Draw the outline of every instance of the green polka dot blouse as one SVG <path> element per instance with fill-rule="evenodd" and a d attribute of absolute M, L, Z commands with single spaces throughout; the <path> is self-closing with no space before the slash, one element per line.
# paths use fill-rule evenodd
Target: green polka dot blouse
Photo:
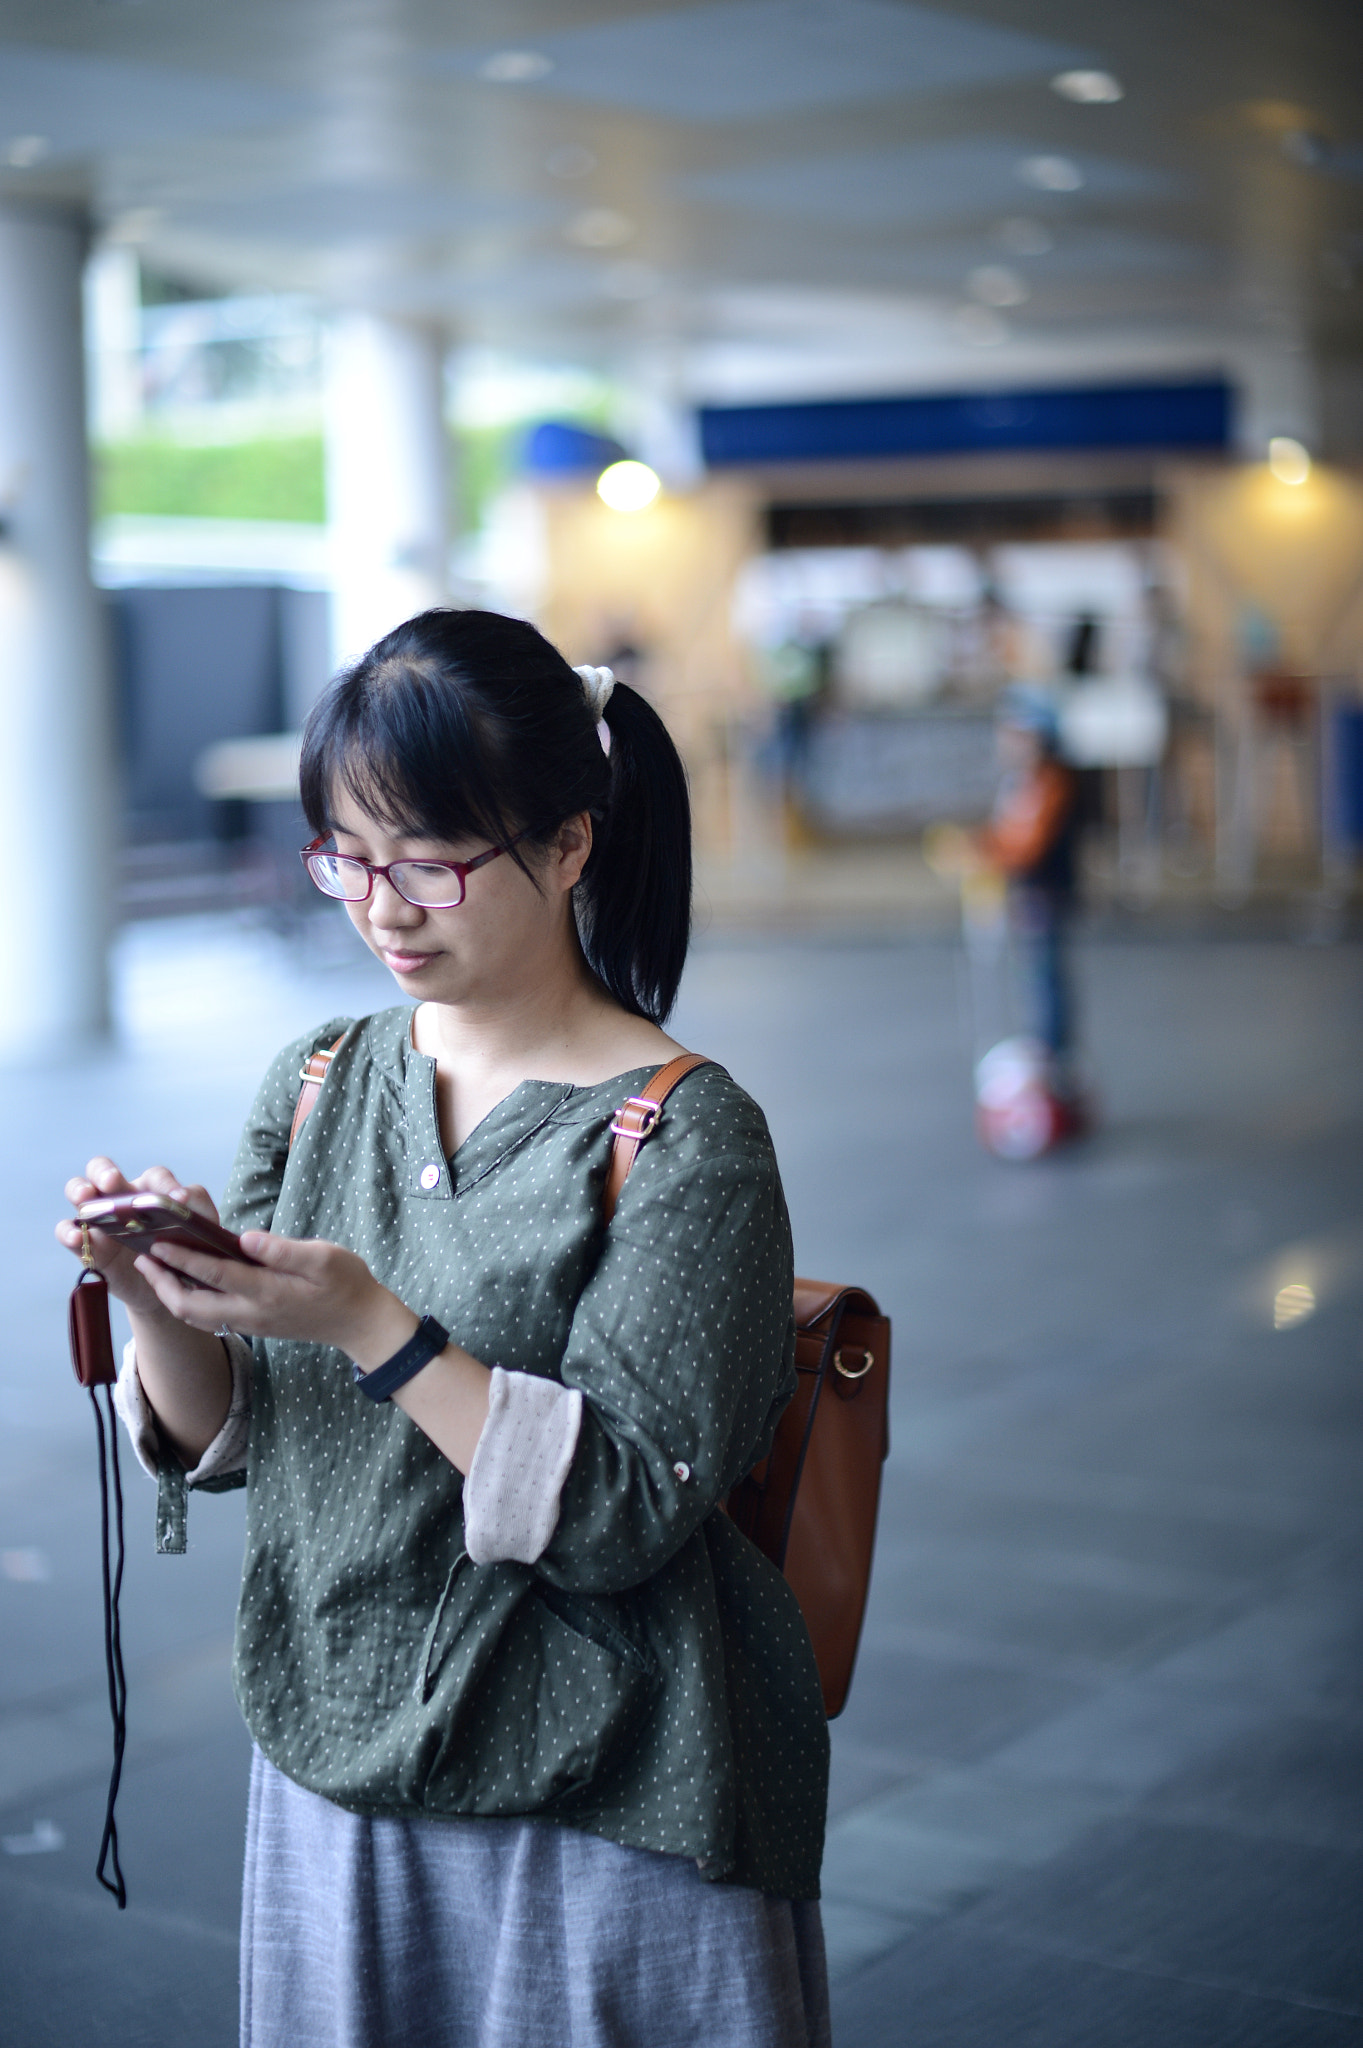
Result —
<path fill-rule="evenodd" d="M 392 1816 L 537 1816 L 641 1848 L 696 1858 L 706 1875 L 797 1899 L 818 1897 L 829 1749 L 816 1666 L 799 1608 L 785 1581 L 719 1510 L 726 1491 L 764 1453 L 793 1382 L 792 1261 L 788 1216 L 763 1115 L 721 1068 L 702 1067 L 682 1082 L 628 1180 L 609 1231 L 600 1217 L 612 1114 L 646 1069 L 592 1087 L 525 1081 L 446 1160 L 437 1130 L 434 1061 L 412 1049 L 406 1006 L 356 1021 L 335 1019 L 282 1051 L 265 1078 L 242 1139 L 223 1212 L 228 1224 L 344 1243 L 416 1312 L 432 1314 L 483 1363 L 559 1381 L 583 1394 L 582 1423 L 553 1536 L 536 1563 L 474 1564 L 463 1547 L 462 1478 L 399 1408 L 362 1399 L 339 1350 L 291 1340 L 255 1341 L 246 1551 L 235 1655 L 236 1692 L 255 1741 L 288 1777 L 355 1813 Z M 347 1034 L 292 1154 L 287 1143 L 304 1058 Z"/>

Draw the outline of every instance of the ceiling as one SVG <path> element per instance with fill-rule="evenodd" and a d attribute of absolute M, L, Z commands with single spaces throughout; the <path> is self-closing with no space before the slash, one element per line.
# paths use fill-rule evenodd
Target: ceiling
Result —
<path fill-rule="evenodd" d="M 442 324 L 453 336 L 529 358 L 598 368 L 674 397 L 741 400 L 1225 368 L 1248 390 L 1251 432 L 1293 431 L 1363 453 L 1363 18 L 1353 0 L 1113 0 L 1097 7 L 1074 0 L 706 0 L 692 5 L 533 0 L 0 0 L 0 195 L 88 204 L 102 233 L 138 244 L 148 262 L 209 287 L 283 288 Z M 1110 71 L 1124 90 L 1115 103 L 1075 104 L 1052 89 L 1052 78 L 1076 67 Z"/>

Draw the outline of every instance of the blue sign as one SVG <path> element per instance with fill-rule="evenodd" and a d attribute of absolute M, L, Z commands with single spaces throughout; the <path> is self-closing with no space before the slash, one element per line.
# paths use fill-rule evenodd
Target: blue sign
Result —
<path fill-rule="evenodd" d="M 1139 449 L 1225 450 L 1231 443 L 1233 392 L 1223 379 L 1193 383 L 1120 385 L 700 409 L 701 448 L 710 467 L 985 452 Z"/>

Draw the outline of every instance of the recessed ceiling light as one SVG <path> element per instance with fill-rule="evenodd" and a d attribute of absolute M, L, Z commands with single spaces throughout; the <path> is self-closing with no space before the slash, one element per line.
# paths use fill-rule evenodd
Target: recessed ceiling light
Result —
<path fill-rule="evenodd" d="M 492 53 L 479 67 L 479 75 L 487 81 L 504 84 L 523 84 L 537 81 L 549 75 L 555 69 L 554 60 L 544 53 L 525 49 L 507 49 Z"/>
<path fill-rule="evenodd" d="M 584 145 L 569 143 L 557 147 L 550 151 L 545 160 L 545 167 L 552 176 L 566 181 L 588 176 L 597 167 L 597 158 L 593 151 Z"/>
<path fill-rule="evenodd" d="M 3 147 L 3 160 L 6 165 L 22 169 L 31 168 L 46 158 L 52 152 L 49 138 L 39 135 L 31 134 L 12 137 Z"/>
<path fill-rule="evenodd" d="M 1077 190 L 1084 184 L 1084 176 L 1078 165 L 1071 159 L 1063 156 L 1043 154 L 1024 158 L 1014 167 L 1017 178 L 1037 189 L 1045 191 L 1065 192 Z"/>
<path fill-rule="evenodd" d="M 1033 256 L 1045 254 L 1054 248 L 1054 236 L 1043 223 L 1024 217 L 1015 217 L 998 222 L 994 230 L 994 238 L 1005 249 L 1016 256 Z"/>
<path fill-rule="evenodd" d="M 1274 1298 L 1273 1311 L 1274 1329 L 1279 1330 L 1293 1327 L 1315 1314 L 1318 1299 L 1312 1286 L 1304 1282 L 1290 1282 L 1277 1290 Z"/>
<path fill-rule="evenodd" d="M 1109 72 L 1096 69 L 1072 69 L 1058 74 L 1051 81 L 1052 89 L 1062 97 L 1079 104 L 1107 104 L 1119 101 L 1124 97 L 1124 88 L 1118 79 Z"/>
<path fill-rule="evenodd" d="M 1015 306 L 1024 303 L 1030 296 L 1030 288 L 1024 279 L 1007 266 L 990 264 L 977 267 L 970 272 L 967 282 L 972 297 L 986 305 L 998 308 Z"/>
<path fill-rule="evenodd" d="M 953 322 L 957 335 L 971 347 L 995 347 L 1006 343 L 1011 335 L 1008 325 L 997 313 L 983 306 L 968 304 L 957 309 Z"/>
<path fill-rule="evenodd" d="M 578 246 L 595 249 L 616 247 L 631 239 L 636 231 L 634 222 L 618 211 L 605 207 L 585 209 L 571 220 L 565 231 L 567 238 Z"/>

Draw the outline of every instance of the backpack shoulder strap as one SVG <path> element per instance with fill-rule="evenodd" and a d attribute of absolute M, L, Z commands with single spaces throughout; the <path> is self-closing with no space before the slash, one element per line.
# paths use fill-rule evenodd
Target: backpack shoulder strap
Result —
<path fill-rule="evenodd" d="M 678 1083 L 696 1067 L 712 1063 L 706 1055 L 687 1053 L 666 1064 L 651 1077 L 644 1095 L 628 1098 L 611 1124 L 615 1140 L 602 1197 L 605 1221 L 610 1222 L 623 1186 L 641 1146 L 656 1129 L 666 1099 Z M 290 1150 L 317 1100 L 332 1061 L 344 1038 L 344 1033 L 330 1047 L 312 1052 L 300 1071 L 300 1088 L 289 1135 Z"/>
<path fill-rule="evenodd" d="M 307 1117 L 316 1103 L 331 1063 L 344 1038 L 344 1033 L 328 1048 L 314 1051 L 300 1070 L 301 1087 L 296 1104 L 289 1135 L 289 1149 L 291 1150 Z"/>
<path fill-rule="evenodd" d="M 640 1149 L 658 1126 L 666 1098 L 682 1079 L 699 1066 L 712 1063 L 706 1055 L 687 1053 L 679 1056 L 655 1072 L 642 1095 L 628 1098 L 617 1113 L 611 1125 L 614 1143 L 602 1195 L 603 1215 L 608 1225 L 613 1217 L 620 1194 Z"/>

